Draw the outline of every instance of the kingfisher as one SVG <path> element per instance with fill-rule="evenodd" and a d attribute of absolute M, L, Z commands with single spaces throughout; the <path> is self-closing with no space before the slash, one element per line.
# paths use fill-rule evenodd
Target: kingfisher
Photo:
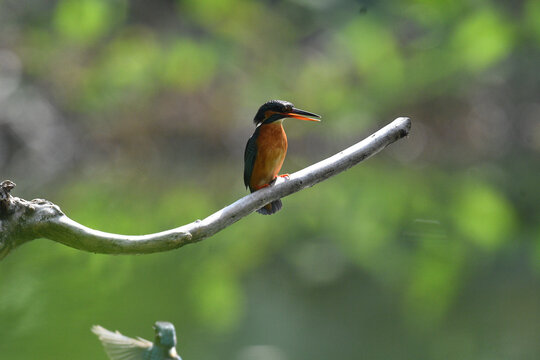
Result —
<path fill-rule="evenodd" d="M 168 322 L 158 321 L 154 324 L 155 336 L 154 343 L 139 337 L 135 339 L 123 335 L 117 331 L 115 332 L 110 331 L 98 325 L 92 326 L 92 332 L 97 335 L 104 347 L 107 354 L 111 360 L 182 360 L 176 351 L 176 337 L 174 325 Z"/>
<path fill-rule="evenodd" d="M 313 113 L 295 108 L 293 104 L 287 101 L 277 100 L 270 100 L 262 105 L 258 110 L 253 120 L 256 126 L 255 131 L 248 141 L 245 149 L 244 158 L 244 184 L 252 192 L 259 190 L 274 183 L 283 164 L 286 154 L 288 145 L 285 131 L 282 123 L 285 118 L 292 118 L 310 121 L 320 121 L 320 116 Z M 268 215 L 272 214 L 280 210 L 282 206 L 282 201 L 278 199 L 266 205 L 257 211 L 261 214 Z M 278 175 L 286 178 L 289 174 Z"/>

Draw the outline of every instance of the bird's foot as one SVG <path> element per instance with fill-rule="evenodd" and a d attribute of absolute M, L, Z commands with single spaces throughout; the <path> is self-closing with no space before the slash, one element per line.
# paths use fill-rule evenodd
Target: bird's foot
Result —
<path fill-rule="evenodd" d="M 256 190 L 259 190 L 269 186 L 275 182 L 275 179 L 268 184 L 266 184 L 256 187 Z"/>
<path fill-rule="evenodd" d="M 264 186 L 268 186 L 273 185 L 277 183 L 282 182 L 282 180 L 278 181 L 279 178 L 283 178 L 288 180 L 290 177 L 290 175 L 288 174 L 283 174 L 275 177 L 269 184 L 268 184 Z"/>

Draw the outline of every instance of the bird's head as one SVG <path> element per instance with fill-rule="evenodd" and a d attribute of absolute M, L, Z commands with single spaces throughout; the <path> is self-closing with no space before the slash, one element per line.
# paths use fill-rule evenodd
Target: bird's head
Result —
<path fill-rule="evenodd" d="M 169 348 L 176 346 L 176 337 L 174 325 L 172 323 L 160 321 L 157 321 L 154 326 L 155 334 L 155 343 L 162 345 Z"/>
<path fill-rule="evenodd" d="M 289 102 L 281 100 L 270 100 L 262 105 L 257 112 L 254 118 L 254 122 L 256 125 L 267 124 L 286 118 L 294 118 L 302 120 L 315 121 L 319 121 L 320 116 L 316 114 L 295 108 L 293 104 Z"/>

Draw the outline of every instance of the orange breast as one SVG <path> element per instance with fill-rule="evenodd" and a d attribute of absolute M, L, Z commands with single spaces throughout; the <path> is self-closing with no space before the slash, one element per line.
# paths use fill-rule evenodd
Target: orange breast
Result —
<path fill-rule="evenodd" d="M 257 146 L 257 154 L 249 185 L 252 191 L 259 189 L 276 178 L 282 166 L 287 150 L 287 140 L 285 132 L 280 121 L 265 125 L 261 125 L 256 142 Z"/>

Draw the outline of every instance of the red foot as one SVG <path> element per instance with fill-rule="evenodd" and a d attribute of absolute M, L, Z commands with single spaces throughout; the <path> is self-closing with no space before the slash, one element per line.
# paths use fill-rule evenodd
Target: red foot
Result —
<path fill-rule="evenodd" d="M 258 187 L 256 187 L 256 190 L 260 190 L 261 189 L 269 186 L 274 184 L 276 181 L 278 177 L 280 177 L 288 179 L 291 176 L 288 174 L 281 174 L 283 175 L 279 175 L 271 181 L 270 182 L 269 184 L 262 185 Z"/>
<path fill-rule="evenodd" d="M 267 184 L 260 186 L 255 189 L 258 190 L 259 190 L 266 187 L 270 186 L 270 184 Z"/>

